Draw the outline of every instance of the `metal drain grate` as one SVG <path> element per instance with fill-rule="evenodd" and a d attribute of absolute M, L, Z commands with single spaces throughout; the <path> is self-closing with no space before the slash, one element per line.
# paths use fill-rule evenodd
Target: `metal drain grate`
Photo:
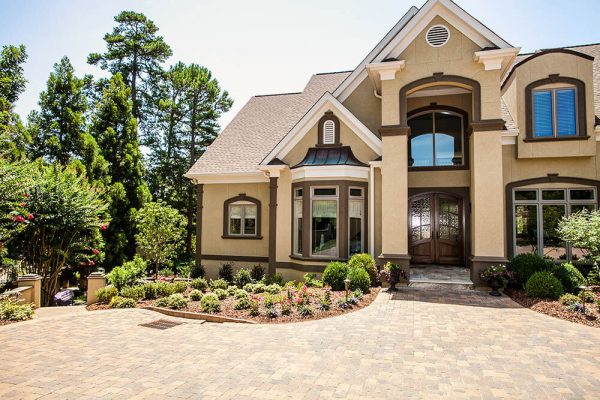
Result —
<path fill-rule="evenodd" d="M 171 328 L 175 326 L 183 324 L 180 322 L 175 322 L 168 320 L 162 319 L 161 319 L 147 323 L 141 324 L 138 325 L 140 326 L 157 329 L 163 330 Z"/>

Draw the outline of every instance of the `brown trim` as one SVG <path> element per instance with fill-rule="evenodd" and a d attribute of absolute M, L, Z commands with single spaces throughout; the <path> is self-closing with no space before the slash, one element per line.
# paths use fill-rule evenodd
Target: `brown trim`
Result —
<path fill-rule="evenodd" d="M 442 73 L 434 73 L 433 76 L 420 79 L 407 84 L 399 92 L 400 126 L 408 126 L 407 121 L 407 92 L 422 85 L 439 82 L 460 83 L 471 87 L 472 91 L 472 120 L 476 122 L 481 121 L 481 88 L 479 82 L 469 78 L 453 75 L 445 75 Z"/>
<path fill-rule="evenodd" d="M 577 140 L 587 140 L 591 137 L 589 136 L 581 136 L 577 135 L 577 136 L 552 137 L 536 138 L 527 138 L 523 139 L 523 142 L 529 143 L 530 142 L 547 142 Z"/>
<path fill-rule="evenodd" d="M 434 194 L 434 193 L 450 195 L 462 199 L 463 205 L 462 221 L 461 221 L 463 229 L 463 258 L 465 266 L 469 266 L 469 256 L 471 253 L 471 214 L 470 191 L 469 187 L 425 187 L 421 188 L 408 188 L 409 205 L 411 198 L 426 194 Z M 410 229 L 410 221 L 408 218 L 407 229 Z"/>
<path fill-rule="evenodd" d="M 339 118 L 334 115 L 332 111 L 326 111 L 323 116 L 318 122 L 318 139 L 317 146 L 337 146 L 341 145 L 340 140 L 340 122 Z M 323 129 L 324 123 L 329 120 L 332 120 L 335 125 L 335 136 L 333 144 L 323 144 Z"/>
<path fill-rule="evenodd" d="M 293 256 L 299 259 L 317 261 L 346 260 L 349 252 L 348 245 L 349 240 L 348 235 L 348 213 L 349 187 L 359 187 L 363 188 L 364 215 L 363 222 L 364 246 L 365 252 L 369 248 L 368 209 L 368 182 L 348 180 L 327 180 L 325 181 L 304 181 L 292 183 L 291 207 L 291 252 Z M 338 257 L 330 258 L 314 256 L 310 256 L 311 252 L 310 231 L 311 217 L 311 194 L 310 189 L 315 186 L 334 186 L 338 187 L 338 208 L 339 212 L 338 219 Z M 302 255 L 294 255 L 294 190 L 301 187 L 303 191 L 303 195 L 302 246 Z"/>
<path fill-rule="evenodd" d="M 223 208 L 223 232 L 222 239 L 241 239 L 258 240 L 262 239 L 261 232 L 262 218 L 262 214 L 261 203 L 258 199 L 248 196 L 244 193 L 240 193 L 239 195 L 225 200 Z M 256 204 L 257 208 L 256 235 L 230 235 L 228 230 L 229 222 L 229 205 L 238 201 L 245 201 L 250 202 Z"/>
<path fill-rule="evenodd" d="M 226 261 L 239 262 L 249 262 L 266 263 L 270 262 L 268 257 L 254 256 L 249 256 L 227 255 L 203 255 L 203 259 L 208 260 Z"/>
<path fill-rule="evenodd" d="M 277 262 L 276 266 L 278 269 L 281 268 L 296 270 L 301 272 L 305 272 L 309 273 L 311 272 L 318 273 L 322 273 L 326 267 L 326 264 L 318 265 L 313 264 L 309 265 L 290 262 Z"/>
<path fill-rule="evenodd" d="M 505 191 L 506 237 L 506 254 L 510 260 L 514 257 L 514 241 L 513 221 L 514 207 L 512 193 L 515 188 L 537 184 L 552 183 L 569 183 L 596 187 L 596 197 L 597 207 L 600 207 L 600 180 L 572 177 L 562 177 L 555 174 L 549 174 L 544 177 L 533 178 L 516 181 L 506 184 Z"/>
<path fill-rule="evenodd" d="M 326 257 L 308 257 L 291 254 L 290 253 L 289 258 L 292 259 L 302 261 L 321 261 L 325 262 L 338 261 L 346 261 L 349 259 L 348 258 Z"/>
<path fill-rule="evenodd" d="M 203 205 L 203 195 L 204 191 L 203 189 L 204 185 L 198 183 L 196 193 L 197 193 L 196 204 L 197 211 L 196 218 L 196 255 L 195 259 L 197 268 L 201 266 L 202 252 L 202 227 Z"/>
<path fill-rule="evenodd" d="M 469 137 L 468 133 L 473 123 L 469 121 L 469 115 L 467 111 L 456 107 L 436 104 L 431 104 L 431 105 L 418 108 L 407 113 L 407 122 L 414 115 L 429 111 L 433 112 L 438 111 L 450 111 L 461 115 L 463 119 L 463 131 L 462 135 L 463 139 L 463 155 L 464 161 L 463 165 L 455 166 L 430 166 L 418 167 L 408 166 L 408 172 L 429 171 L 439 171 L 462 170 L 466 170 L 470 168 L 469 143 Z M 410 143 L 408 143 L 408 153 L 410 157 Z"/>
<path fill-rule="evenodd" d="M 471 124 L 471 128 L 470 132 L 491 131 L 498 131 L 506 129 L 505 125 L 505 121 L 502 119 L 486 119 L 488 120 L 473 121 Z"/>
<path fill-rule="evenodd" d="M 538 57 L 549 54 L 556 53 L 560 53 L 572 55 L 586 59 L 591 61 L 595 58 L 589 55 L 572 50 L 564 48 L 558 48 L 556 49 L 550 49 L 541 51 L 533 54 L 521 61 L 514 65 L 512 69 L 504 80 L 504 81 L 501 87 L 502 90 L 512 76 L 514 72 L 517 68 L 530 61 Z"/>
<path fill-rule="evenodd" d="M 562 77 L 557 74 L 551 74 L 549 77 L 532 82 L 525 87 L 525 107 L 526 129 L 526 139 L 530 142 L 550 139 L 553 140 L 572 140 L 573 137 L 579 137 L 583 138 L 587 137 L 587 125 L 586 120 L 587 116 L 586 107 L 585 83 L 579 79 L 568 77 Z M 554 136 L 551 138 L 544 138 L 540 139 L 534 137 L 533 126 L 533 100 L 532 96 L 534 88 L 544 85 L 554 83 L 565 83 L 570 84 L 576 87 L 577 103 L 577 134 L 574 136 L 563 137 L 559 136 Z"/>
<path fill-rule="evenodd" d="M 379 129 L 379 133 L 381 137 L 392 136 L 406 136 L 410 135 L 410 127 L 408 126 L 396 125 L 384 125 L 386 126 L 381 126 Z"/>
<path fill-rule="evenodd" d="M 269 242 L 268 246 L 269 256 L 268 275 L 274 275 L 276 271 L 276 240 L 277 236 L 276 232 L 277 226 L 277 199 L 278 177 L 270 177 L 270 191 L 269 214 Z"/>

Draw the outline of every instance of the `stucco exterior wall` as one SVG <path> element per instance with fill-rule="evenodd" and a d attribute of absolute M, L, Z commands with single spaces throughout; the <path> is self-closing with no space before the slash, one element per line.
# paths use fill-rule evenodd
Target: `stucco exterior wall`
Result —
<path fill-rule="evenodd" d="M 364 124 L 373 132 L 377 134 L 381 124 L 381 100 L 375 97 L 373 86 L 367 77 L 359 85 L 355 91 L 342 103 L 349 110 Z"/>

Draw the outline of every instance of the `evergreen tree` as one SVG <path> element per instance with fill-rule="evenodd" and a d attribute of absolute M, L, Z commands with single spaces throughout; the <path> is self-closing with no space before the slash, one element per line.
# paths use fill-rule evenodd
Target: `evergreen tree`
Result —
<path fill-rule="evenodd" d="M 113 29 L 112 33 L 107 33 L 104 37 L 107 47 L 107 52 L 103 54 L 93 53 L 88 56 L 88 64 L 99 65 L 102 69 L 109 70 L 112 74 L 121 73 L 126 83 L 130 88 L 133 101 L 132 113 L 139 120 L 143 119 L 141 113 L 143 96 L 148 88 L 149 78 L 160 77 L 162 70 L 160 64 L 172 55 L 172 50 L 164 41 L 162 37 L 157 35 L 158 27 L 143 14 L 130 11 L 124 11 L 115 17 L 117 24 Z"/>
<path fill-rule="evenodd" d="M 16 46 L 9 45 L 3 46 L 0 52 L 0 150 L 4 156 L 12 160 L 17 160 L 23 158 L 25 151 L 25 147 L 30 139 L 18 115 L 14 111 L 14 104 L 25 89 L 27 81 L 24 76 L 23 71 L 23 65 L 28 57 L 24 45 Z"/>
<path fill-rule="evenodd" d="M 133 216 L 134 212 L 150 200 L 150 194 L 146 185 L 143 181 L 143 170 L 142 155 L 139 148 L 136 118 L 132 115 L 132 103 L 130 97 L 130 91 L 119 72 L 110 79 L 92 118 L 91 132 L 98 144 L 101 152 L 108 163 L 108 174 L 112 180 L 108 191 L 111 198 L 110 213 L 113 221 L 105 232 L 106 240 L 106 265 L 110 267 L 121 264 L 135 254 L 134 225 Z"/>

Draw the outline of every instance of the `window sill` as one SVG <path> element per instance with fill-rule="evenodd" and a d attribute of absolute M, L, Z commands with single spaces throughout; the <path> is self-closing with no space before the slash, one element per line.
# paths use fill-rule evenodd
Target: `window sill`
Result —
<path fill-rule="evenodd" d="M 348 260 L 347 258 L 329 257 L 309 256 L 309 257 L 297 255 L 290 255 L 288 256 L 292 259 L 304 261 L 325 261 L 329 262 L 334 261 L 340 261 L 344 262 Z"/>
<path fill-rule="evenodd" d="M 259 240 L 263 239 L 263 236 L 253 236 L 235 235 L 221 235 L 222 239 L 236 239 L 255 240 Z"/>
<path fill-rule="evenodd" d="M 562 141 L 583 140 L 587 140 L 591 137 L 589 136 L 582 136 L 576 135 L 578 136 L 564 136 L 558 137 L 536 138 L 526 138 L 522 140 L 527 143 L 534 142 L 545 142 Z"/>
<path fill-rule="evenodd" d="M 437 166 L 415 167 L 410 167 L 409 165 L 408 170 L 409 172 L 428 171 L 442 171 L 463 170 L 467 170 L 470 168 L 467 166 Z"/>

